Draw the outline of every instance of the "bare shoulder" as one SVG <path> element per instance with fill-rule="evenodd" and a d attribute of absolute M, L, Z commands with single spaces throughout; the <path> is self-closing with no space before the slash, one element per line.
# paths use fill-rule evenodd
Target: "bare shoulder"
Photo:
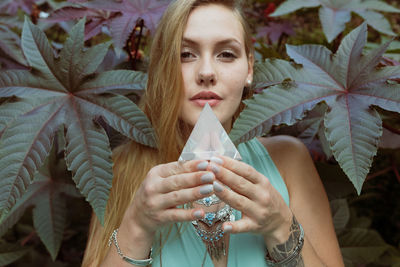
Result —
<path fill-rule="evenodd" d="M 309 157 L 308 149 L 300 140 L 294 137 L 286 135 L 278 135 L 280 136 L 266 137 L 262 137 L 258 139 L 264 146 L 268 151 L 275 164 L 279 164 L 289 162 L 296 159 L 298 160 L 304 157 Z"/>
<path fill-rule="evenodd" d="M 316 173 L 314 164 L 306 146 L 298 139 L 294 137 L 285 135 L 281 135 L 277 136 L 260 138 L 259 141 L 264 145 L 278 169 L 288 188 L 290 195 L 293 195 L 292 189 L 296 188 L 298 183 L 313 182 L 320 177 Z"/>

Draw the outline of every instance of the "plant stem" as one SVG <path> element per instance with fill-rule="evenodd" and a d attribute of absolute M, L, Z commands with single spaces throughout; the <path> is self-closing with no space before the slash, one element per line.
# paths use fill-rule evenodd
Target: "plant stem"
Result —
<path fill-rule="evenodd" d="M 388 167 L 384 169 L 371 174 L 366 177 L 366 180 L 369 180 L 376 177 L 384 174 L 392 170 L 393 169 L 391 165 L 390 167 Z"/>
<path fill-rule="evenodd" d="M 400 184 L 400 174 L 397 168 L 396 163 L 394 158 L 392 158 L 392 168 L 397 179 Z"/>
<path fill-rule="evenodd" d="M 29 235 L 24 238 L 21 242 L 21 246 L 25 246 L 35 235 L 36 237 L 36 231 L 31 231 L 33 232 L 29 233 Z"/>
<path fill-rule="evenodd" d="M 126 49 L 128 53 L 131 64 L 132 69 L 135 70 L 136 68 L 136 62 L 138 58 L 138 54 L 142 36 L 143 33 L 144 21 L 142 18 L 139 18 L 128 40 L 126 45 Z M 140 26 L 139 34 L 136 39 L 136 28 Z"/>

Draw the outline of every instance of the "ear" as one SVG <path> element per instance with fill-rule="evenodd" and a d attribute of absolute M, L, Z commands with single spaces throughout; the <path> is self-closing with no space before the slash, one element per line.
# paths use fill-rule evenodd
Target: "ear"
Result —
<path fill-rule="evenodd" d="M 246 80 L 250 80 L 253 81 L 254 61 L 254 56 L 250 53 L 248 57 L 248 75 Z"/>

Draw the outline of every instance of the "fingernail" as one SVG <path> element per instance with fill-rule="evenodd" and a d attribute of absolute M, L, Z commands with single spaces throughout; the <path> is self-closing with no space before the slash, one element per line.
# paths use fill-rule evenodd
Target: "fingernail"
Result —
<path fill-rule="evenodd" d="M 202 219 L 204 217 L 201 210 L 197 210 L 193 213 L 194 215 L 194 217 L 198 219 Z"/>
<path fill-rule="evenodd" d="M 202 184 L 203 183 L 208 183 L 212 182 L 214 177 L 213 173 L 209 172 L 205 174 L 201 177 Z"/>
<path fill-rule="evenodd" d="M 197 165 L 197 169 L 200 170 L 206 170 L 207 166 L 208 166 L 208 162 L 206 161 L 204 161 L 202 162 Z"/>
<path fill-rule="evenodd" d="M 216 181 L 213 182 L 213 187 L 216 192 L 222 192 L 224 188 L 223 187 L 221 184 Z"/>
<path fill-rule="evenodd" d="M 223 160 L 221 158 L 215 157 L 213 156 L 210 160 L 210 161 L 215 163 L 221 165 L 223 164 Z"/>
<path fill-rule="evenodd" d="M 226 233 L 228 233 L 232 231 L 232 226 L 228 224 L 229 225 L 226 225 L 223 227 L 223 231 Z"/>
<path fill-rule="evenodd" d="M 213 185 L 209 184 L 207 185 L 205 185 L 200 188 L 200 193 L 204 195 L 207 195 L 213 191 Z"/>
<path fill-rule="evenodd" d="M 216 173 L 215 174 L 219 172 L 220 170 L 220 169 L 217 165 L 213 164 L 210 164 L 212 172 Z"/>

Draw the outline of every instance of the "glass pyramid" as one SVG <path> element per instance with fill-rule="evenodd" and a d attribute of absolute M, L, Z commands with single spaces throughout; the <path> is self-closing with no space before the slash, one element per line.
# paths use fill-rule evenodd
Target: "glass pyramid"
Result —
<path fill-rule="evenodd" d="M 241 160 L 241 157 L 234 144 L 233 144 L 225 130 L 212 110 L 208 103 L 206 103 L 192 132 L 179 158 L 179 161 L 196 160 L 194 159 L 210 160 L 214 156 L 226 156 L 237 160 Z"/>

